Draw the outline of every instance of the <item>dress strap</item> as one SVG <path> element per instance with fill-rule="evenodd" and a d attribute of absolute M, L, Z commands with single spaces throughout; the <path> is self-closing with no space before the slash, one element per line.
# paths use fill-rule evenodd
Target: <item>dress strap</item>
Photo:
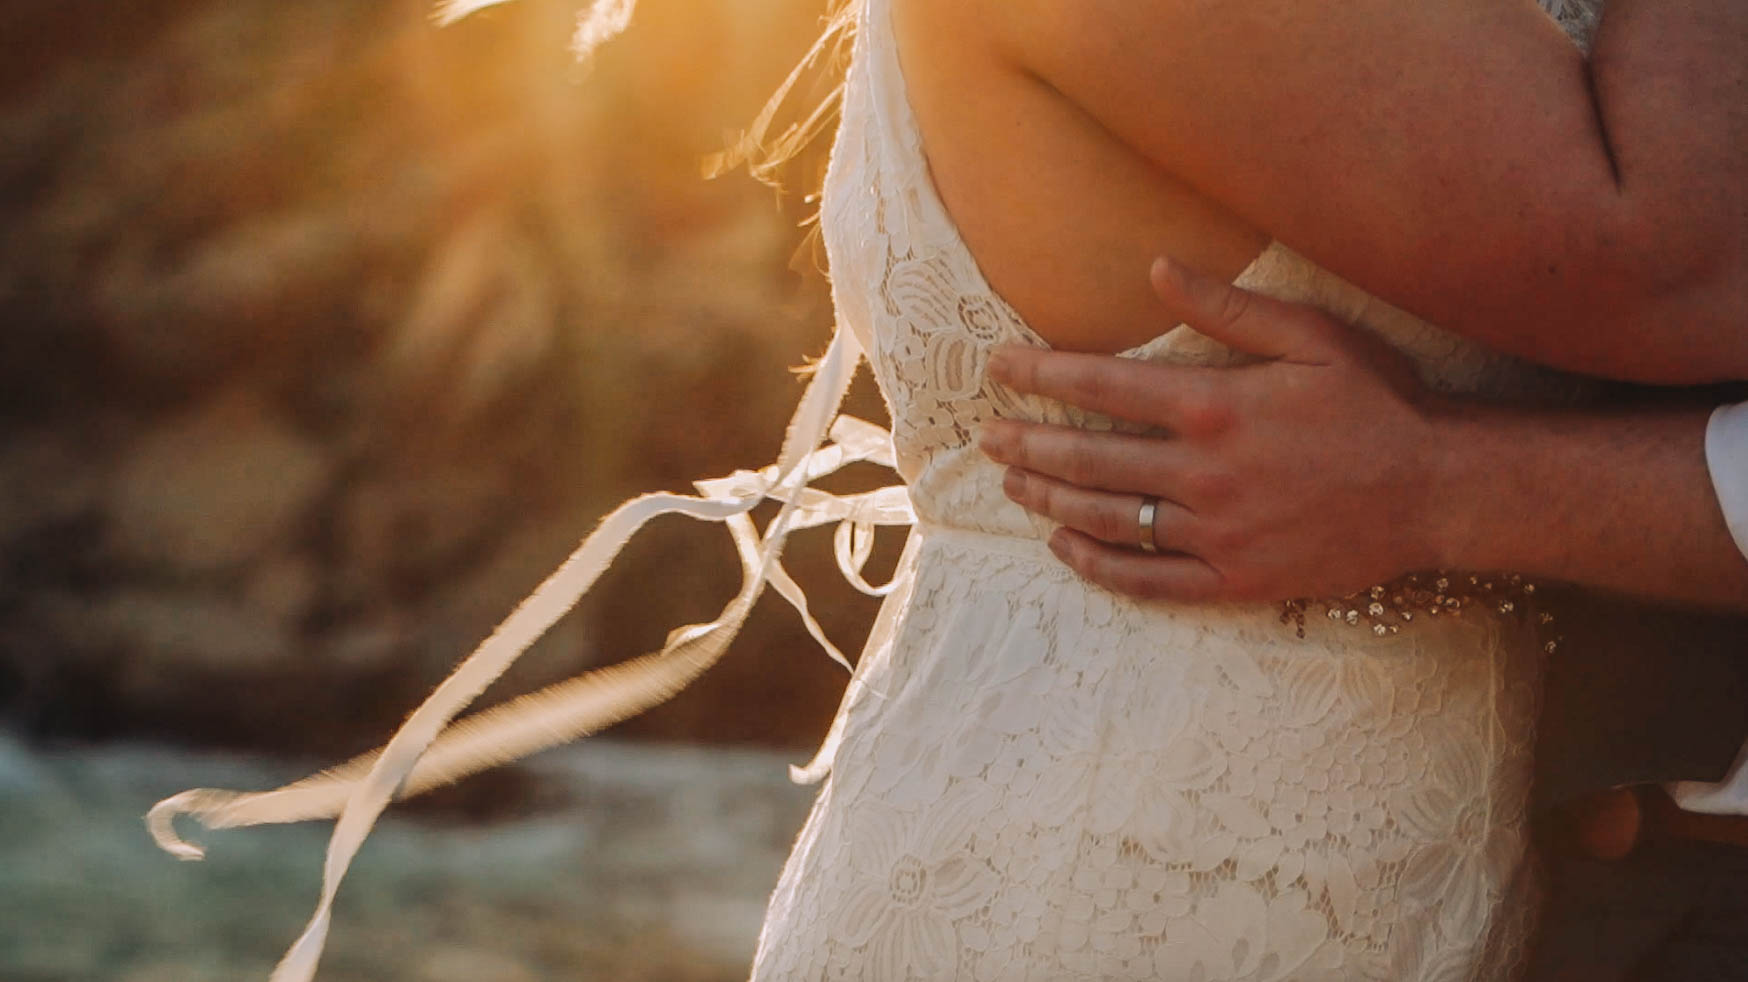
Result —
<path fill-rule="evenodd" d="M 193 789 L 160 801 L 145 818 L 159 846 L 187 861 L 203 858 L 202 848 L 181 839 L 172 827 L 175 816 L 188 814 L 210 829 L 338 817 L 327 851 L 320 899 L 311 920 L 271 975 L 271 982 L 307 982 L 313 977 L 327 934 L 334 897 L 353 858 L 386 804 L 591 733 L 664 702 L 719 660 L 768 582 L 799 611 L 811 635 L 840 663 L 849 664 L 808 611 L 804 593 L 779 563 L 782 547 L 792 530 L 837 522 L 838 564 L 855 585 L 876 595 L 899 587 L 908 565 L 885 587 L 872 587 L 861 576 L 876 525 L 912 525 L 910 502 L 902 485 L 842 497 L 809 487 L 809 483 L 855 461 L 892 465 L 891 437 L 883 428 L 837 413 L 862 354 L 851 332 L 838 329 L 788 426 L 779 460 L 770 467 L 697 483 L 699 495 L 649 494 L 622 504 L 418 707 L 384 747 L 327 771 L 268 792 Z M 453 720 L 588 591 L 630 538 L 653 518 L 673 514 L 727 524 L 742 567 L 742 587 L 713 622 L 676 628 L 659 651 L 596 670 L 452 724 Z M 761 535 L 749 513 L 767 498 L 782 504 Z"/>

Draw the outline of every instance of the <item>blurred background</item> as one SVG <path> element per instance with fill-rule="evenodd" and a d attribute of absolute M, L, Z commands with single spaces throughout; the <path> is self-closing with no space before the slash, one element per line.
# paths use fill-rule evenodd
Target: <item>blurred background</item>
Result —
<path fill-rule="evenodd" d="M 179 864 L 153 849 L 137 819 L 155 799 L 195 784 L 262 788 L 378 745 L 443 675 L 621 499 L 771 461 L 802 384 L 791 369 L 824 350 L 832 324 L 822 258 L 801 229 L 825 154 L 820 146 L 787 168 L 797 194 L 779 195 L 742 174 L 703 181 L 700 161 L 733 142 L 821 29 L 822 0 L 644 0 L 631 30 L 581 67 L 568 48 L 578 0 L 520 0 L 437 29 L 429 0 L 66 0 L 53 4 L 0 1 L 0 700 L 0 980 L 262 979 L 313 906 L 325 825 L 213 834 L 207 863 Z M 599 739 L 478 779 L 394 811 L 343 890 L 324 979 L 724 979 L 744 977 L 764 900 L 812 795 L 784 778 L 822 736 L 846 680 L 770 597 L 725 660 L 676 701 Z M 721 529 L 672 518 L 645 531 L 602 584 L 487 697 L 491 702 L 657 646 L 671 626 L 710 619 L 738 586 L 732 550 Z M 829 534 L 799 536 L 789 554 L 828 631 L 852 652 L 874 609 L 830 573 Z M 851 411 L 879 420 L 878 399 L 862 379 Z"/>

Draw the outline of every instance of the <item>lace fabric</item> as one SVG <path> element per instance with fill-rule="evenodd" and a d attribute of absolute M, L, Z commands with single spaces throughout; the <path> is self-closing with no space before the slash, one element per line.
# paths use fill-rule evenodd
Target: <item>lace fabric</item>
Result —
<path fill-rule="evenodd" d="M 1525 817 L 1540 672 L 1535 628 L 1485 606 L 1381 636 L 1315 618 L 1297 638 L 1272 607 L 1185 608 L 1132 602 L 1079 581 L 1043 548 L 1050 527 L 1004 498 L 1000 470 L 972 446 L 977 425 L 996 416 L 1104 429 L 1113 421 L 1003 389 L 983 376 L 988 350 L 1000 342 L 1047 346 L 986 282 L 933 188 L 896 54 L 885 0 L 867 0 L 862 12 L 822 214 L 839 316 L 868 352 L 890 410 L 897 466 L 910 488 L 920 537 L 891 635 L 867 653 L 816 772 L 831 772 L 773 897 L 753 974 L 755 979 L 951 979 L 1458 980 L 1507 978 L 1524 953 L 1537 888 Z M 1315 304 L 1382 336 L 1410 356 L 1432 386 L 1481 396 L 1564 401 L 1579 394 L 1578 383 L 1487 351 L 1377 300 L 1274 243 L 1237 280 L 1257 292 Z M 1181 326 L 1123 356 L 1220 365 L 1235 355 Z M 1585 38 L 1597 8 L 1569 3 L 1555 12 L 1576 38 Z"/>
<path fill-rule="evenodd" d="M 1287 644 L 1272 611 L 1251 609 L 1188 619 L 1086 588 L 1034 543 L 956 530 L 924 530 L 907 611 L 891 644 L 871 657 L 848 704 L 832 771 L 771 904 L 755 979 L 1493 979 L 1522 952 L 1534 884 L 1524 860 L 1524 808 L 1536 691 L 1535 664 L 1507 623 L 1478 617 L 1384 643 L 1347 631 Z"/>
<path fill-rule="evenodd" d="M 337 816 L 316 914 L 274 973 L 273 982 L 305 982 L 315 974 L 339 881 L 387 802 L 598 729 L 666 698 L 716 661 L 766 584 L 775 587 L 835 656 L 779 558 L 790 530 L 835 523 L 844 574 L 870 592 L 889 594 L 825 745 L 797 779 L 827 781 L 773 898 L 753 972 L 757 979 L 1498 979 L 1518 960 L 1533 908 L 1524 814 L 1538 677 L 1533 631 L 1482 611 L 1377 639 L 1323 622 L 1296 638 L 1271 608 L 1184 609 L 1135 603 L 1084 584 L 1042 548 L 1049 527 L 1004 499 L 998 470 L 970 446 L 976 424 L 995 415 L 1105 428 L 1111 421 L 1007 391 L 984 381 L 986 353 L 998 341 L 1044 344 L 986 283 L 931 186 L 881 0 L 864 0 L 823 213 L 841 329 L 796 414 L 777 465 L 699 484 L 699 496 L 653 495 L 622 505 L 414 714 L 383 750 L 275 792 L 193 790 L 158 803 L 147 819 L 160 844 L 185 859 L 201 856 L 171 826 L 184 813 L 214 828 Z M 644 522 L 673 512 L 728 525 L 742 561 L 743 587 L 715 622 L 675 630 L 662 650 L 452 725 L 453 718 L 581 595 Z M 1561 399 L 1568 382 L 1477 348 L 1375 300 L 1276 243 L 1242 274 L 1242 286 L 1318 305 L 1378 333 L 1414 357 L 1430 384 L 1452 391 Z M 892 435 L 834 414 L 859 356 L 867 351 L 893 416 Z M 811 489 L 810 482 L 856 459 L 893 464 L 910 486 L 844 498 Z M 917 523 L 892 584 L 876 590 L 859 576 L 873 525 Z M 1182 327 L 1124 355 L 1219 364 L 1232 354 Z M 1548 0 L 1574 37 L 1587 37 L 1597 4 Z M 766 498 L 783 505 L 762 533 L 747 514 Z"/>

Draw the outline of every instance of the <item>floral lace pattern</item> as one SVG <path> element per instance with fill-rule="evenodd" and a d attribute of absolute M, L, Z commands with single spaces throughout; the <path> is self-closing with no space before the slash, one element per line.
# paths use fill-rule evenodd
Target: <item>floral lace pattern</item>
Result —
<path fill-rule="evenodd" d="M 894 643 L 871 657 L 848 704 L 834 767 L 774 899 L 755 977 L 778 979 L 1493 979 L 1522 952 L 1534 884 L 1523 861 L 1537 662 L 1513 622 L 1475 618 L 1383 641 L 1332 628 L 1286 644 L 1272 609 L 1236 608 L 1194 618 L 1086 588 L 1044 551 L 964 531 L 925 532 L 911 604 Z"/>
<path fill-rule="evenodd" d="M 757 979 L 940 979 L 1463 980 L 1507 978 L 1523 952 L 1536 891 L 1525 817 L 1540 669 L 1534 628 L 1485 608 L 1379 636 L 1313 617 L 1300 638 L 1271 607 L 1182 608 L 1128 601 L 1080 581 L 1042 546 L 1049 528 L 1002 496 L 1000 470 L 971 446 L 978 423 L 997 416 L 1106 428 L 1112 421 L 1009 391 L 984 380 L 985 357 L 996 342 L 1043 343 L 985 281 L 934 191 L 906 96 L 883 0 L 865 0 L 822 215 L 840 318 L 869 354 L 891 412 L 898 468 L 909 485 L 921 546 L 908 552 L 892 633 L 864 656 L 837 722 L 828 778 L 772 900 L 753 975 Z M 1430 383 L 1453 392 L 1558 399 L 1572 394 L 1566 380 L 1483 350 L 1383 304 L 1276 243 L 1242 274 L 1243 286 L 1313 303 L 1375 331 L 1413 357 Z M 1226 350 L 1181 327 L 1124 355 L 1214 364 L 1233 357 Z M 1575 37 L 1586 37 L 1598 5 L 1565 0 L 1555 12 Z"/>

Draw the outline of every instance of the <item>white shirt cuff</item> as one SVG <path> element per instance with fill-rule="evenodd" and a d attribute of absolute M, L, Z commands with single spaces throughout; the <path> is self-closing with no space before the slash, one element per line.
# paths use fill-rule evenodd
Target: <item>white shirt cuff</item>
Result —
<path fill-rule="evenodd" d="M 1748 403 L 1720 406 L 1710 417 L 1705 438 L 1706 459 L 1715 491 L 1733 539 L 1744 555 L 1748 557 Z"/>
<path fill-rule="evenodd" d="M 1748 557 L 1748 403 L 1718 407 L 1711 416 L 1706 433 L 1706 457 L 1715 491 L 1735 543 Z M 1748 745 L 1745 745 L 1725 779 L 1718 783 L 1680 782 L 1668 786 L 1668 791 L 1680 807 L 1689 811 L 1719 814 L 1748 814 Z"/>
<path fill-rule="evenodd" d="M 1665 786 L 1666 790 L 1679 807 L 1686 811 L 1713 814 L 1736 815 L 1748 815 L 1748 744 L 1745 744 L 1724 779 L 1717 783 L 1691 782 L 1676 782 Z"/>

